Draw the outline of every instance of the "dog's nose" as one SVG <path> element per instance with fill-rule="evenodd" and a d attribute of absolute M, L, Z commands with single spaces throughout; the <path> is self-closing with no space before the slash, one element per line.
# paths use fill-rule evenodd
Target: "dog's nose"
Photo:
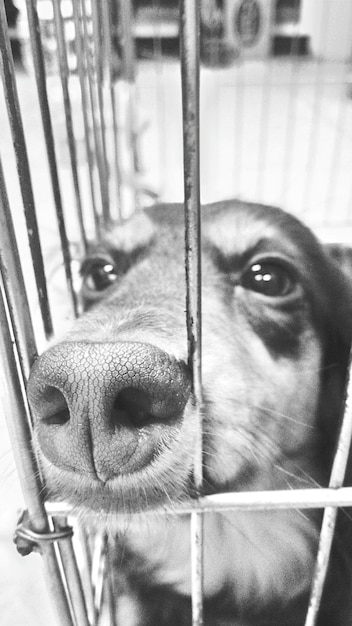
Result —
<path fill-rule="evenodd" d="M 28 383 L 28 396 L 35 424 L 36 435 L 44 456 L 57 467 L 85 474 L 94 475 L 104 482 L 119 475 L 138 471 L 153 461 L 159 450 L 181 421 L 190 392 L 190 380 L 186 365 L 157 348 L 148 344 L 126 342 L 114 343 L 65 342 L 48 349 L 34 364 Z"/>

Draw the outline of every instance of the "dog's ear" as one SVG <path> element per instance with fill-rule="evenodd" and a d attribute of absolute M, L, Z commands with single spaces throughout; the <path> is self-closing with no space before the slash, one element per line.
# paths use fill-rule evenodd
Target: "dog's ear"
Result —
<path fill-rule="evenodd" d="M 336 286 L 338 291 L 338 297 L 334 307 L 334 311 L 336 318 L 336 322 L 339 332 L 348 344 L 351 344 L 352 338 L 352 248 L 342 244 L 325 244 L 324 249 L 334 266 L 334 278 L 336 282 Z"/>
<path fill-rule="evenodd" d="M 352 286 L 352 247 L 347 246 L 343 244 L 338 244 L 325 244 L 324 248 L 328 255 L 337 265 L 351 283 Z"/>
<path fill-rule="evenodd" d="M 324 249 L 332 265 L 331 272 L 334 286 L 331 295 L 332 300 L 331 302 L 332 308 L 331 312 L 332 318 L 332 326 L 347 346 L 348 351 L 352 341 L 352 248 L 342 244 L 325 244 Z"/>
<path fill-rule="evenodd" d="M 351 349 L 352 337 L 352 248 L 338 244 L 325 244 L 324 251 L 327 256 L 330 269 L 330 278 L 327 282 L 330 287 L 330 319 L 328 324 L 325 351 L 325 365 L 323 375 L 323 385 L 320 410 L 322 424 L 329 442 L 330 456 L 334 451 L 334 447 L 343 406 L 344 392 Z"/>

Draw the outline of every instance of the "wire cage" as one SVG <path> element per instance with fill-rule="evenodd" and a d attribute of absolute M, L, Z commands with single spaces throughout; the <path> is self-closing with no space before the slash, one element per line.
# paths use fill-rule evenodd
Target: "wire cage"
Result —
<path fill-rule="evenodd" d="M 0 187 L 1 335 L 1 398 L 27 510 L 17 529 L 17 546 L 24 553 L 39 545 L 59 623 L 73 626 L 115 624 L 113 578 L 109 562 L 109 536 L 91 536 L 66 510 L 44 500 L 40 470 L 31 446 L 32 426 L 24 389 L 31 365 L 37 354 L 79 314 L 77 267 L 90 239 L 99 237 L 104 226 L 128 216 L 137 208 L 157 201 L 182 200 L 185 204 L 188 349 L 198 410 L 199 439 L 201 443 L 201 390 L 200 203 L 234 197 L 283 206 L 313 227 L 325 240 L 350 242 L 352 237 L 351 198 L 352 112 L 351 93 L 352 9 L 349 2 L 248 0 L 161 2 L 27 0 L 21 4 L 21 28 L 9 29 L 4 0 L 0 0 L 0 60 L 4 97 L 1 103 Z M 273 492 L 222 494 L 200 498 L 190 507 L 193 556 L 193 625 L 202 625 L 202 518 L 211 510 L 282 508 L 325 508 L 315 576 L 305 626 L 314 625 L 321 598 L 338 507 L 352 505 L 352 488 L 343 486 L 352 430 L 350 386 L 329 488 Z M 25 70 L 14 65 L 10 41 L 17 37 Z M 196 484 L 202 484 L 202 453 L 200 444 L 194 457 Z"/>

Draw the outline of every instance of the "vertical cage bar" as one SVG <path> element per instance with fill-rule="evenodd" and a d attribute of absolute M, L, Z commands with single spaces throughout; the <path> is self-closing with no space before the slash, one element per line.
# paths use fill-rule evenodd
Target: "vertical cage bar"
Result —
<path fill-rule="evenodd" d="M 94 181 L 93 175 L 94 159 L 91 141 L 91 132 L 88 114 L 88 98 L 86 84 L 86 73 L 84 61 L 84 43 L 82 29 L 82 17 L 80 5 L 80 1 L 78 0 L 72 3 L 73 16 L 75 28 L 76 60 L 80 86 L 82 110 L 85 144 L 87 160 L 92 207 L 96 234 L 100 233 L 100 222 L 98 212 Z"/>
<path fill-rule="evenodd" d="M 1 245 L 1 268 L 9 315 L 11 320 L 23 378 L 20 379 L 2 292 L 0 293 L 1 353 L 5 363 L 6 376 L 2 382 L 1 397 L 21 485 L 28 511 L 31 526 L 34 531 L 41 533 L 50 533 L 49 521 L 45 510 L 43 497 L 44 489 L 40 477 L 40 471 L 31 446 L 32 437 L 29 414 L 23 393 L 25 382 L 31 365 L 37 353 L 18 252 L 2 168 L 0 162 L 0 222 L 3 241 Z M 44 270 L 34 206 L 34 202 L 25 142 L 13 68 L 6 44 L 6 37 L 0 37 L 2 43 L 2 63 L 3 77 L 8 106 L 10 123 L 14 142 L 21 189 L 24 204 L 29 240 L 34 249 L 33 265 L 38 286 L 39 298 L 48 305 Z M 63 580 L 54 545 L 50 543 L 40 547 L 47 575 L 48 588 L 60 620 L 64 626 L 73 626 L 72 618 Z M 66 575 L 67 566 L 73 566 L 74 556 L 69 560 L 66 555 L 71 545 L 71 539 L 61 541 L 61 549 L 64 557 L 62 563 Z M 45 329 L 47 337 L 52 334 L 51 316 L 46 320 Z M 5 24 L 2 0 L 0 6 L 0 28 Z M 40 257 L 39 265 L 34 261 Z M 68 572 L 73 583 L 72 572 Z M 75 592 L 75 603 L 78 598 Z M 80 623 L 85 624 L 82 618 Z"/>
<path fill-rule="evenodd" d="M 135 45 L 133 31 L 133 9 L 131 0 L 118 0 L 119 17 L 121 21 L 122 45 L 123 76 L 127 83 L 128 93 L 128 107 L 129 111 L 128 122 L 128 128 L 127 128 L 129 140 L 132 150 L 134 172 L 138 172 L 140 168 L 139 163 L 137 143 L 135 100 Z"/>
<path fill-rule="evenodd" d="M 114 567 L 113 558 L 110 557 L 113 553 L 113 550 L 108 549 L 107 555 L 108 565 L 108 574 L 106 582 L 105 581 L 107 599 L 106 600 L 108 606 L 109 616 L 109 620 L 110 626 L 118 626 L 116 619 L 116 604 L 115 591 L 116 587 L 114 575 Z"/>
<path fill-rule="evenodd" d="M 45 334 L 48 339 L 53 333 L 52 320 L 48 297 L 41 246 L 40 242 L 30 170 L 27 150 L 16 84 L 14 66 L 6 23 L 6 16 L 4 4 L 4 0 L 0 0 L 0 61 L 2 78 L 8 115 L 14 148 L 20 187 L 26 222 L 29 245 L 35 274 L 39 303 Z"/>
<path fill-rule="evenodd" d="M 77 297 L 73 286 L 73 282 L 71 266 L 71 257 L 65 224 L 57 166 L 53 132 L 51 117 L 46 86 L 46 77 L 43 52 L 40 34 L 40 29 L 39 20 L 36 8 L 36 0 L 26 0 L 28 22 L 29 26 L 37 89 L 39 101 L 49 168 L 61 245 L 67 285 L 70 296 L 74 313 L 77 317 L 78 312 Z"/>
<path fill-rule="evenodd" d="M 1 160 L 0 161 L 0 267 L 3 278 L 3 283 L 14 333 L 23 376 L 28 377 L 30 368 L 37 354 L 32 323 L 23 276 L 21 269 L 21 265 L 14 228 L 11 215 Z"/>
<path fill-rule="evenodd" d="M 60 5 L 60 0 L 53 0 L 54 19 L 56 38 L 58 50 L 58 56 L 65 115 L 67 137 L 71 168 L 77 213 L 81 239 L 85 252 L 87 248 L 87 237 L 84 222 L 80 186 L 78 172 L 78 166 L 76 144 L 74 132 L 72 113 L 72 109 L 68 83 L 69 79 L 69 71 L 63 21 Z"/>
<path fill-rule="evenodd" d="M 107 545 L 108 539 L 106 534 L 98 532 L 94 535 L 93 544 L 92 569 L 92 580 L 94 591 L 94 600 L 97 622 L 99 623 L 99 617 L 101 614 L 103 609 L 104 595 L 104 581 L 107 576 Z"/>
<path fill-rule="evenodd" d="M 133 18 L 132 0 L 118 0 L 118 6 L 119 18 L 121 21 L 121 33 L 123 33 L 122 48 L 123 74 L 126 81 L 133 84 L 135 79 L 135 52 L 134 39 L 132 30 Z"/>
<path fill-rule="evenodd" d="M 39 472 L 31 446 L 32 438 L 29 413 L 26 409 L 21 390 L 20 374 L 16 367 L 15 356 L 11 348 L 11 336 L 1 293 L 0 325 L 7 348 L 0 351 L 5 360 L 6 380 L 10 371 L 11 375 L 9 389 L 1 390 L 1 403 L 4 408 L 21 483 L 33 529 L 40 532 L 46 532 L 50 530 L 42 499 L 43 487 L 40 481 Z M 8 203 L 2 169 L 0 161 L 0 223 L 1 229 L 0 262 L 1 272 L 8 309 L 22 373 L 23 388 L 37 351 L 20 263 L 15 235 Z M 84 597 L 80 584 L 75 556 L 73 551 L 71 539 L 60 541 L 59 548 L 63 567 L 72 599 L 72 604 L 82 626 L 89 626 L 85 611 Z M 53 545 L 41 549 L 47 571 L 54 576 L 52 584 L 56 586 L 51 592 L 54 596 L 57 610 L 63 611 L 63 623 L 72 624 L 66 620 L 65 614 L 68 610 L 63 583 L 56 579 L 60 574 Z M 54 523 L 55 531 L 63 526 L 63 521 Z M 11 405 L 15 401 L 15 413 Z"/>
<path fill-rule="evenodd" d="M 200 239 L 201 235 L 200 202 L 199 132 L 199 4 L 183 0 L 181 4 L 182 60 L 183 133 L 184 155 L 185 227 L 187 298 L 187 322 L 189 363 L 193 372 L 194 393 L 197 401 L 201 404 L 201 254 Z M 199 476 L 199 488 L 202 483 L 202 464 L 200 456 L 198 460 L 197 476 Z"/>
<path fill-rule="evenodd" d="M 113 43 L 112 30 L 113 26 L 112 13 L 112 2 L 104 2 L 102 5 L 102 9 L 103 31 L 106 42 L 106 52 L 108 72 L 108 77 L 110 100 L 112 118 L 113 138 L 113 153 L 115 173 L 116 187 L 117 217 L 120 221 L 122 218 L 121 195 L 121 177 L 120 162 L 118 150 L 118 136 L 119 132 L 116 113 L 116 101 L 114 85 L 115 79 L 113 67 Z"/>
<path fill-rule="evenodd" d="M 79 546 L 81 563 L 80 568 L 80 572 L 83 588 L 84 586 L 85 594 L 86 604 L 91 626 L 96 626 L 96 611 L 94 601 L 94 592 L 92 578 L 92 564 L 91 543 L 89 534 L 87 528 L 82 524 L 75 526 L 75 535 L 77 539 L 77 546 Z"/>
<path fill-rule="evenodd" d="M 155 59 L 155 91 L 157 115 L 158 123 L 157 128 L 158 174 L 159 178 L 158 183 L 159 193 L 162 197 L 166 178 L 167 165 L 165 157 L 164 141 L 165 139 L 165 130 L 167 127 L 166 118 L 165 90 L 162 85 L 165 74 L 162 53 L 162 46 L 161 39 L 156 33 L 153 37 L 153 56 Z M 153 7 L 161 14 L 162 8 L 158 0 L 153 0 Z"/>
<path fill-rule="evenodd" d="M 17 469 L 31 524 L 33 530 L 40 533 L 51 532 L 42 497 L 43 487 L 39 477 L 39 469 L 31 445 L 32 440 L 26 406 L 23 395 L 23 389 L 19 377 L 4 300 L 0 289 L 0 350 L 6 369 L 6 376 L 0 380 L 1 403 L 6 418 Z M 74 626 L 72 621 L 69 607 L 55 551 L 54 545 L 50 543 L 42 546 L 42 553 L 47 575 L 47 582 L 51 596 L 59 616 L 61 626 Z"/>
<path fill-rule="evenodd" d="M 315 626 L 321 601 L 325 581 L 336 523 L 338 511 L 337 507 L 327 506 L 324 511 L 322 526 L 319 545 L 317 559 L 310 600 L 305 626 Z M 329 485 L 330 489 L 336 489 L 343 486 L 346 470 L 351 448 L 352 432 L 352 362 L 350 356 L 349 370 L 347 388 L 345 394 L 344 413 L 342 422 L 336 451 L 333 463 Z"/>
<path fill-rule="evenodd" d="M 109 174 L 106 145 L 106 132 L 105 111 L 103 87 L 104 79 L 104 66 L 106 61 L 105 54 L 105 48 L 102 42 L 102 31 L 103 25 L 102 12 L 102 8 L 101 4 L 106 4 L 107 0 L 101 0 L 101 3 L 91 2 L 93 35 L 94 47 L 95 71 L 99 117 L 99 125 L 101 145 L 101 166 L 104 183 L 103 210 L 103 216 L 104 224 L 108 225 L 111 219 L 109 191 Z"/>
<path fill-rule="evenodd" d="M 85 0 L 78 0 L 80 4 L 80 13 L 82 21 L 83 45 L 83 50 L 85 53 L 86 74 L 88 82 L 88 89 L 92 126 L 94 142 L 95 154 L 98 176 L 103 220 L 104 220 L 108 210 L 108 201 L 107 190 L 108 184 L 107 173 L 104 166 L 104 161 L 100 123 L 98 117 L 98 111 L 96 86 L 95 65 L 90 38 L 87 9 Z M 94 55 L 98 52 L 94 49 Z"/>
<path fill-rule="evenodd" d="M 58 547 L 67 582 L 67 588 L 76 622 L 80 626 L 90 626 L 88 616 L 86 604 L 83 591 L 82 582 L 75 555 L 71 538 L 58 542 Z M 63 528 L 67 527 L 67 518 L 53 518 L 54 530 L 59 531 Z"/>
<path fill-rule="evenodd" d="M 200 193 L 199 134 L 199 39 L 200 5 L 192 0 L 181 0 L 180 5 L 181 52 L 183 123 L 184 169 L 185 221 L 185 256 L 187 326 L 189 363 L 192 373 L 193 392 L 196 402 L 198 433 L 194 463 L 194 478 L 196 490 L 201 492 L 203 479 L 202 464 L 202 427 L 201 406 L 202 402 L 201 381 L 201 248 Z M 203 513 L 191 513 L 192 566 L 192 621 L 194 626 L 202 626 L 203 620 Z"/>
<path fill-rule="evenodd" d="M 191 559 L 192 602 L 192 626 L 203 626 L 203 573 L 204 569 L 203 546 L 203 531 L 204 513 L 193 513 L 191 515 L 191 540 L 192 544 Z"/>

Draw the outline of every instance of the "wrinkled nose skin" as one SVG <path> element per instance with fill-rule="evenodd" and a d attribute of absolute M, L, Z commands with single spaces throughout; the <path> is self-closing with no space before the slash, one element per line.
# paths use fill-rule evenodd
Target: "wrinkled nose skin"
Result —
<path fill-rule="evenodd" d="M 111 479 L 141 470 L 149 464 L 167 447 L 171 446 L 173 436 L 182 423 L 183 413 L 190 394 L 189 374 L 186 366 L 158 348 L 148 344 L 128 342 L 112 343 L 77 342 L 67 341 L 51 348 L 40 357 L 33 366 L 28 385 L 28 396 L 34 420 L 39 445 L 44 456 L 57 467 L 91 477 L 105 483 Z"/>

